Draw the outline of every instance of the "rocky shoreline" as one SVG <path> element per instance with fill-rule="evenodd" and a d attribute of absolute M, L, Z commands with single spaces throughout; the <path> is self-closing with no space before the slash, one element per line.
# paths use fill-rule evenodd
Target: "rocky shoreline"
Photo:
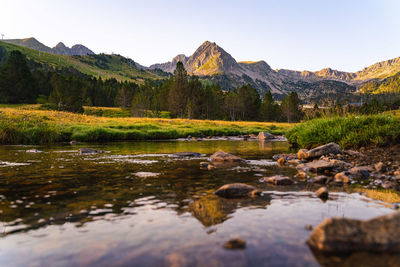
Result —
<path fill-rule="evenodd" d="M 367 188 L 379 188 L 400 190 L 400 145 L 396 145 L 386 148 L 375 147 L 367 148 L 362 148 L 358 151 L 350 150 L 342 150 L 338 144 L 331 143 L 309 150 L 301 149 L 295 154 L 281 154 L 272 156 L 280 167 L 292 167 L 297 169 L 297 174 L 292 177 L 277 175 L 269 177 L 263 177 L 258 181 L 281 186 L 291 185 L 297 180 L 323 185 L 314 194 L 325 201 L 329 199 L 329 186 L 344 186 L 355 185 Z M 345 218 L 328 218 L 315 228 L 307 241 L 310 248 L 318 253 L 340 255 L 358 252 L 389 253 L 400 253 L 400 241 L 398 241 L 398 228 L 400 224 L 400 211 L 395 213 L 364 221 Z M 226 198 L 257 197 L 262 194 L 257 188 L 241 183 L 225 184 L 215 191 L 215 195 Z M 219 151 L 210 157 L 211 163 L 202 162 L 200 167 L 208 169 L 217 163 L 245 163 L 243 159 L 225 152 Z"/>

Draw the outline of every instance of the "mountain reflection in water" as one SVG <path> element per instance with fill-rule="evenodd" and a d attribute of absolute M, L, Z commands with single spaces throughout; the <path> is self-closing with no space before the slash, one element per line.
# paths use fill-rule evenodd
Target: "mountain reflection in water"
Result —
<path fill-rule="evenodd" d="M 0 240 L 0 266 L 75 265 L 116 266 L 120 265 L 185 266 L 208 266 L 285 265 L 296 266 L 343 263 L 346 259 L 314 255 L 304 243 L 310 233 L 304 228 L 308 224 L 316 226 L 326 217 L 339 216 L 366 219 L 393 211 L 388 206 L 358 194 L 343 192 L 339 189 L 331 194 L 330 200 L 323 202 L 314 196 L 315 186 L 302 182 L 286 187 L 278 187 L 260 183 L 259 177 L 275 174 L 291 175 L 297 172 L 290 168 L 280 168 L 270 161 L 273 154 L 288 152 L 289 148 L 286 142 L 233 141 L 205 141 L 201 142 L 175 141 L 158 142 L 132 142 L 89 145 L 88 147 L 110 151 L 106 154 L 88 155 L 78 155 L 77 150 L 81 145 L 63 145 L 46 147 L 18 146 L 0 146 L 0 161 L 17 164 L 0 164 L 0 223 L 2 236 Z M 212 192 L 225 183 L 240 182 L 255 186 L 264 192 L 260 198 L 226 199 L 215 196 Z M 219 149 L 250 160 L 249 164 L 222 167 L 209 171 L 200 169 L 198 164 Z M 233 238 L 240 238 L 246 241 L 246 249 L 233 251 L 222 248 L 223 243 Z M 205 155 L 197 158 L 176 158 L 169 155 L 181 151 L 194 151 Z M 160 174 L 155 176 L 136 176 L 139 172 Z M 26 153 L 27 149 L 37 148 L 43 153 Z M 365 259 L 376 257 L 368 254 L 361 257 Z M 391 255 L 388 260 L 396 260 Z"/>

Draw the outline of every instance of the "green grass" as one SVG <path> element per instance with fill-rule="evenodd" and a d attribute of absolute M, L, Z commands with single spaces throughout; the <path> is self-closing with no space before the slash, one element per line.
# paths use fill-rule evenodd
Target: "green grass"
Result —
<path fill-rule="evenodd" d="M 211 136 L 235 135 L 255 133 L 262 131 L 268 131 L 274 134 L 283 134 L 292 124 L 283 123 L 237 122 L 179 119 L 149 118 L 136 118 L 132 117 L 120 118 L 113 118 L 84 115 L 64 112 L 45 110 L 37 110 L 37 105 L 31 105 L 20 107 L 10 107 L 0 108 L 0 144 L 43 144 L 75 140 L 80 141 L 92 142 L 126 140 L 143 140 L 166 139 L 181 138 L 190 135 L 194 137 L 202 135 Z"/>
<path fill-rule="evenodd" d="M 41 52 L 28 48 L 7 43 L 0 41 L 0 47 L 4 47 L 9 52 L 13 50 L 17 50 L 24 54 L 28 59 L 54 68 L 67 68 L 72 67 L 85 74 L 108 79 L 109 78 L 114 78 L 120 81 L 131 81 L 139 83 L 143 82 L 146 79 L 158 79 L 162 78 L 153 72 L 137 68 L 130 60 L 118 55 L 96 55 L 76 56 L 58 55 Z"/>
<path fill-rule="evenodd" d="M 354 148 L 371 145 L 388 145 L 400 141 L 400 118 L 389 115 L 384 114 L 380 115 L 339 117 L 316 119 L 299 124 L 288 131 L 286 135 L 290 143 L 295 144 L 303 148 L 311 148 L 331 142 L 337 143 L 344 148 Z"/>

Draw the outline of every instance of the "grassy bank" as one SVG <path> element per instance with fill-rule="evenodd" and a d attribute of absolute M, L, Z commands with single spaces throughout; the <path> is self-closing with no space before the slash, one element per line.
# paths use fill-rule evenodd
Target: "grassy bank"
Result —
<path fill-rule="evenodd" d="M 331 142 L 335 142 L 345 148 L 366 146 L 371 144 L 378 145 L 386 145 L 400 141 L 400 118 L 385 114 L 381 115 L 359 116 L 339 117 L 316 119 L 296 125 L 285 134 L 290 143 L 296 144 L 303 148 L 310 148 Z"/>
<path fill-rule="evenodd" d="M 0 107 L 0 143 L 5 144 L 41 144 L 68 141 L 72 140 L 92 142 L 101 141 L 134 140 L 166 139 L 205 135 L 211 136 L 234 135 L 256 133 L 260 131 L 267 131 L 277 134 L 282 134 L 292 125 L 285 123 L 238 122 L 177 119 L 139 118 L 113 118 L 83 115 L 64 112 L 40 110 L 14 107 Z"/>

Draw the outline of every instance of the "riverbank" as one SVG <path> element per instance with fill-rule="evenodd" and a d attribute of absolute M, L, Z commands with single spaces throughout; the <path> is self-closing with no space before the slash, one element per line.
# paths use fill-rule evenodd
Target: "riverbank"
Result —
<path fill-rule="evenodd" d="M 315 147 L 332 142 L 339 144 L 343 148 L 359 148 L 372 145 L 381 146 L 395 144 L 400 141 L 400 118 L 389 114 L 381 114 L 377 115 L 371 115 L 353 116 L 324 118 L 316 119 L 299 124 L 289 130 L 286 135 L 289 142 L 300 147 L 309 149 Z"/>
<path fill-rule="evenodd" d="M 283 134 L 294 124 L 282 123 L 252 122 L 237 122 L 202 120 L 178 119 L 146 118 L 114 118 L 91 116 L 66 112 L 29 109 L 22 107 L 0 107 L 0 144 L 45 144 L 59 142 L 66 142 L 74 140 L 85 142 L 94 142 L 128 140 L 144 140 L 167 139 L 185 138 L 189 136 L 195 137 L 206 136 L 225 136 L 255 134 L 264 131 L 279 135 Z"/>

